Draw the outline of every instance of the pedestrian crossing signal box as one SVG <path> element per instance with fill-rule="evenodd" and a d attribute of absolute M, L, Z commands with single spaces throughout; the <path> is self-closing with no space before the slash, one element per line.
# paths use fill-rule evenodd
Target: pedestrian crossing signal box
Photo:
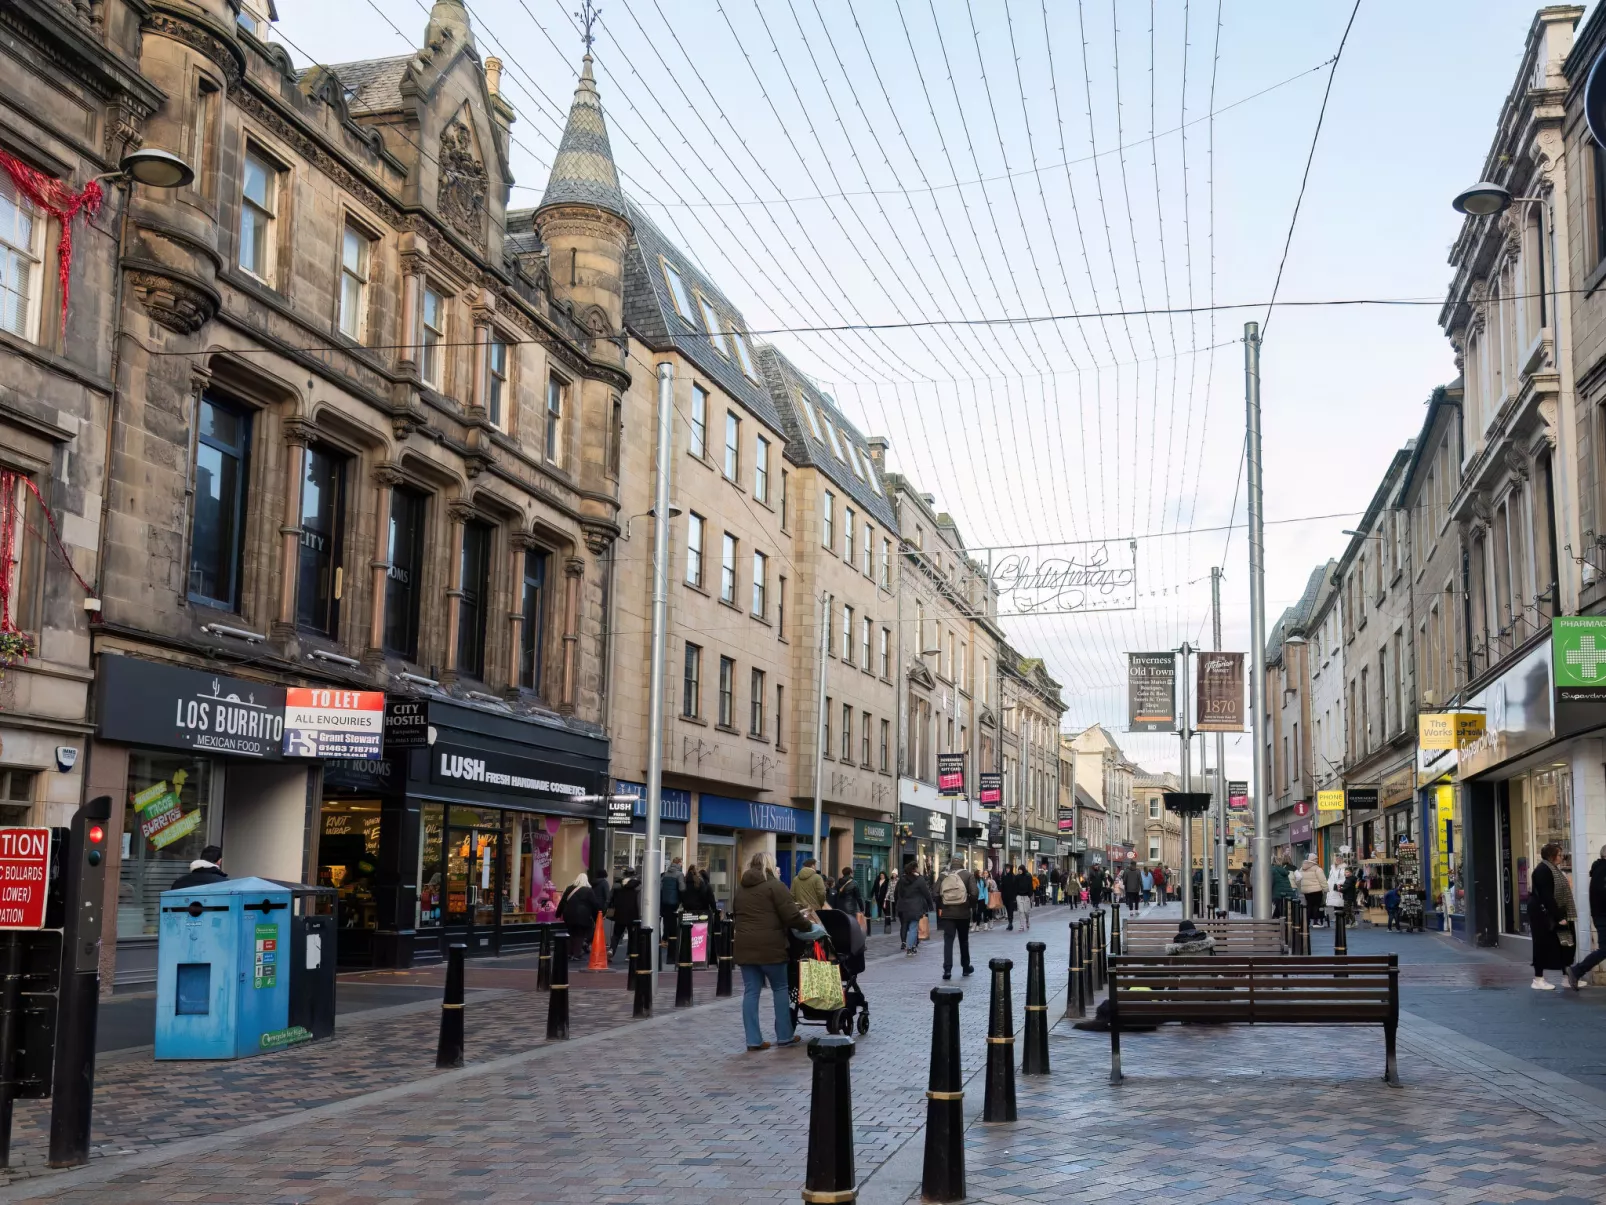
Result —
<path fill-rule="evenodd" d="M 244 878 L 162 893 L 158 950 L 157 1010 L 154 1054 L 157 1059 L 231 1059 L 265 1052 L 297 1040 L 289 1025 L 291 922 L 291 895 L 283 885 L 260 878 Z"/>

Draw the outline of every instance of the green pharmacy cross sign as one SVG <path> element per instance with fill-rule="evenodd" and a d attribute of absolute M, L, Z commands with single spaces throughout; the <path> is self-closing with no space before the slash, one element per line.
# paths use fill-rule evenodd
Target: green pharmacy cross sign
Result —
<path fill-rule="evenodd" d="M 1554 682 L 1558 690 L 1590 688 L 1606 693 L 1606 616 L 1557 617 L 1552 623 L 1552 645 Z"/>

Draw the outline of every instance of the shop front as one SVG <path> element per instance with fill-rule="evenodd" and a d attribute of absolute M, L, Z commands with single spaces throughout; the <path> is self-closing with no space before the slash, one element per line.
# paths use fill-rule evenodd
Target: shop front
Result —
<path fill-rule="evenodd" d="M 868 911 L 871 904 L 873 886 L 880 874 L 889 871 L 893 841 L 894 827 L 891 821 L 870 821 L 854 820 L 853 864 L 854 876 Z"/>
<path fill-rule="evenodd" d="M 900 863 L 915 857 L 921 873 L 929 875 L 945 863 L 950 855 L 950 814 L 946 811 L 939 811 L 904 803 L 900 809 L 901 836 Z"/>
<path fill-rule="evenodd" d="M 1313 847 L 1314 831 L 1314 822 L 1310 816 L 1294 818 L 1289 827 L 1288 844 L 1294 853 L 1296 861 L 1310 853 Z"/>
<path fill-rule="evenodd" d="M 697 857 L 688 857 L 687 835 L 692 813 L 692 793 L 683 789 L 662 787 L 660 800 L 659 839 L 660 865 L 667 867 L 678 856 L 686 868 L 695 863 L 708 869 L 718 897 L 728 899 L 731 887 L 729 854 L 719 856 L 717 851 L 730 847 L 698 842 Z M 647 874 L 646 784 L 614 780 L 612 790 L 613 795 L 635 795 L 630 826 L 606 830 L 611 847 L 607 861 L 612 881 L 616 885 L 627 868 L 639 876 Z M 717 868 L 719 878 L 713 878 Z"/>
<path fill-rule="evenodd" d="M 1415 785 L 1415 758 L 1411 763 L 1397 768 L 1384 775 L 1379 790 L 1379 804 L 1382 812 L 1381 849 L 1372 851 L 1373 855 L 1391 856 L 1400 842 L 1416 842 L 1420 835 L 1420 825 L 1417 813 Z"/>
<path fill-rule="evenodd" d="M 420 711 L 424 722 L 401 731 L 387 725 L 388 784 L 367 798 L 354 793 L 344 770 L 326 774 L 320 802 L 316 863 L 320 882 L 337 887 L 344 912 L 341 957 L 346 964 L 403 967 L 444 956 L 447 945 L 462 941 L 470 954 L 493 954 L 535 943 L 543 925 L 554 922 L 561 891 L 581 873 L 604 864 L 597 840 L 606 813 L 596 801 L 606 787 L 607 741 L 595 736 L 495 708 L 432 697 L 391 701 Z"/>
<path fill-rule="evenodd" d="M 132 656 L 103 653 L 98 657 L 96 735 L 89 754 L 88 794 L 109 794 L 115 802 L 109 827 L 108 901 L 103 972 L 120 984 L 151 982 L 155 976 L 160 897 L 209 844 L 224 847 L 226 869 L 235 877 L 251 875 L 290 881 L 307 881 L 307 803 L 316 783 L 316 763 L 286 759 L 282 753 L 286 691 L 280 686 Z"/>
<path fill-rule="evenodd" d="M 701 792 L 696 801 L 697 846 L 700 858 L 705 847 L 721 845 L 731 852 L 730 863 L 734 883 L 755 852 L 773 853 L 781 880 L 789 885 L 798 867 L 813 854 L 813 811 L 788 806 L 722 796 Z M 822 840 L 830 830 L 831 817 L 823 817 Z M 716 885 L 716 896 L 724 907 L 728 902 L 728 895 L 721 895 Z"/>
<path fill-rule="evenodd" d="M 1436 785 L 1422 800 L 1424 822 L 1431 815 L 1434 839 L 1428 851 L 1430 879 L 1441 899 L 1446 891 L 1464 921 L 1455 927 L 1477 945 L 1521 944 L 1528 938 L 1527 906 L 1533 872 L 1547 843 L 1560 847 L 1560 869 L 1571 879 L 1580 916 L 1588 916 L 1587 875 L 1581 872 L 1605 836 L 1602 726 L 1606 723 L 1606 695 L 1599 686 L 1580 686 L 1579 630 L 1600 629 L 1606 619 L 1558 619 L 1553 637 L 1532 647 L 1513 667 L 1472 697 L 1466 709 L 1484 714 L 1483 734 L 1456 750 L 1455 791 L 1449 794 Z"/>

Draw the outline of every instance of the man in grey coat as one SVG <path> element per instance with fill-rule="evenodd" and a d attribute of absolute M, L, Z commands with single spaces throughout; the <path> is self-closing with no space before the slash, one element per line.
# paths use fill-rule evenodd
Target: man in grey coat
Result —
<path fill-rule="evenodd" d="M 955 856 L 950 859 L 948 867 L 938 877 L 936 886 L 939 922 L 943 932 L 944 947 L 943 980 L 951 980 L 954 940 L 958 937 L 963 975 L 968 976 L 973 973 L 968 942 L 970 924 L 978 896 L 978 890 L 974 874 L 966 868 L 962 858 Z"/>

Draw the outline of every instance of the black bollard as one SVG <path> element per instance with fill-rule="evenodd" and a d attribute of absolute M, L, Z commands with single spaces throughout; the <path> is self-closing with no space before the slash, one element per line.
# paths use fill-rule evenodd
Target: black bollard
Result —
<path fill-rule="evenodd" d="M 988 1122 L 1013 1122 L 1017 1120 L 1015 1077 L 1012 1048 L 1014 1041 L 1010 972 L 1013 964 L 1011 959 L 993 959 L 988 962 L 992 976 L 983 1121 Z"/>
<path fill-rule="evenodd" d="M 705 939 L 704 961 L 707 969 L 717 969 L 718 963 L 718 933 L 722 924 L 717 910 L 708 915 L 705 919 L 706 930 Z"/>
<path fill-rule="evenodd" d="M 660 925 L 657 969 L 662 971 L 673 956 L 674 926 L 674 920 L 672 916 L 660 917 Z"/>
<path fill-rule="evenodd" d="M 652 969 L 653 930 L 644 926 L 638 931 L 639 950 L 633 1013 L 634 1018 L 650 1018 L 653 1013 L 653 991 L 655 979 Z"/>
<path fill-rule="evenodd" d="M 1085 1002 L 1083 994 L 1083 970 L 1081 944 L 1082 935 L 1081 922 L 1072 920 L 1069 925 L 1069 950 L 1067 996 L 1065 1017 L 1081 1018 L 1085 1016 Z"/>
<path fill-rule="evenodd" d="M 457 1068 L 463 1066 L 464 1035 L 464 958 L 466 947 L 463 943 L 452 943 L 448 949 L 448 961 L 439 1032 L 436 1068 Z"/>
<path fill-rule="evenodd" d="M 1093 936 L 1094 928 L 1091 917 L 1085 917 L 1079 923 L 1079 939 L 1081 954 L 1081 1000 L 1084 1008 L 1091 1008 L 1095 997 Z"/>
<path fill-rule="evenodd" d="M 627 960 L 627 973 L 625 984 L 628 990 L 634 990 L 636 981 L 639 961 L 639 920 L 632 920 L 626 932 Z"/>
<path fill-rule="evenodd" d="M 1301 906 L 1302 943 L 1301 953 L 1307 956 L 1311 955 L 1311 931 L 1312 921 L 1311 910 L 1307 907 Z"/>
<path fill-rule="evenodd" d="M 683 916 L 680 923 L 677 956 L 677 968 L 676 991 L 674 1006 L 678 1008 L 692 1007 L 694 1000 L 692 946 L 692 920 Z"/>
<path fill-rule="evenodd" d="M 544 991 L 549 990 L 551 982 L 551 925 L 544 925 L 540 931 L 536 991 Z"/>
<path fill-rule="evenodd" d="M 1108 963 L 1108 942 L 1104 911 L 1101 909 L 1096 915 L 1094 935 L 1095 945 L 1095 990 L 1101 990 L 1107 985 Z"/>
<path fill-rule="evenodd" d="M 1045 973 L 1045 942 L 1028 942 L 1028 977 L 1024 1024 L 1025 1035 L 1021 1072 L 1026 1075 L 1046 1075 L 1050 1073 Z"/>
<path fill-rule="evenodd" d="M 1347 930 L 1345 920 L 1345 909 L 1342 905 L 1334 909 L 1334 956 L 1347 956 Z M 1340 972 L 1337 977 L 1342 978 L 1347 978 L 1347 974 Z"/>
<path fill-rule="evenodd" d="M 804 1202 L 854 1202 L 857 1198 L 849 1059 L 854 1055 L 854 1041 L 847 1036 L 832 1035 L 809 1040 L 808 1051 L 812 1066 L 812 1084 L 806 1176 L 802 1197 Z"/>
<path fill-rule="evenodd" d="M 927 1112 L 922 1194 L 924 1200 L 934 1202 L 953 1202 L 962 1200 L 966 1196 L 964 1146 L 963 1083 L 960 1061 L 959 1008 L 963 992 L 957 987 L 935 987 L 930 994 L 934 1007 Z"/>
<path fill-rule="evenodd" d="M 734 921 L 727 918 L 720 922 L 718 969 L 716 984 L 716 997 L 730 997 L 733 993 L 733 985 L 734 941 L 733 937 Z"/>
<path fill-rule="evenodd" d="M 1120 906 L 1112 907 L 1109 946 L 1111 951 L 1118 954 L 1122 952 L 1122 911 Z"/>
<path fill-rule="evenodd" d="M 566 930 L 558 929 L 553 934 L 552 982 L 550 986 L 549 1007 L 546 1034 L 547 1040 L 567 1040 L 569 1035 L 568 960 L 568 935 Z"/>

